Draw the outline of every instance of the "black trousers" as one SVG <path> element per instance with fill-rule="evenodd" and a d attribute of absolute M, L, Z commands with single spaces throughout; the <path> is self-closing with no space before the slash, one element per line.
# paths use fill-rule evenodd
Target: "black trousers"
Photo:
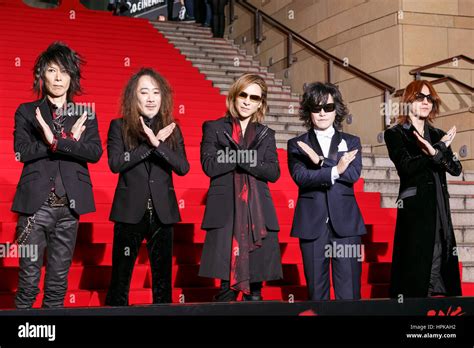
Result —
<path fill-rule="evenodd" d="M 332 268 L 332 277 L 335 294 L 336 299 L 360 299 L 361 275 L 362 266 L 361 255 L 357 255 L 357 251 L 361 248 L 361 236 L 340 237 L 335 233 L 330 220 L 326 225 L 325 232 L 320 235 L 317 239 L 311 240 L 300 239 L 300 247 L 302 254 L 304 269 L 309 295 L 309 300 L 330 300 L 330 285 L 329 266 L 331 260 Z M 342 257 L 338 254 L 338 250 L 345 250 L 350 252 L 343 253 Z"/>
<path fill-rule="evenodd" d="M 223 38 L 225 30 L 225 7 L 229 0 L 211 0 L 212 10 L 212 28 L 213 36 L 219 38 Z"/>
<path fill-rule="evenodd" d="M 172 303 L 172 288 L 171 284 L 172 272 L 172 253 L 173 231 L 172 225 L 165 225 L 160 222 L 156 213 L 151 214 L 147 211 L 140 222 L 136 224 L 119 223 L 115 223 L 114 230 L 113 252 L 112 263 L 112 276 L 110 286 L 106 298 L 106 305 L 117 306 L 127 306 L 129 303 L 129 289 L 134 266 L 143 239 L 146 238 L 148 254 L 152 273 L 152 283 L 153 303 Z"/>
<path fill-rule="evenodd" d="M 46 201 L 34 215 L 34 220 L 31 224 L 31 231 L 24 245 L 37 249 L 36 257 L 20 257 L 19 262 L 20 266 L 18 286 L 15 301 L 16 308 L 31 308 L 34 303 L 39 292 L 38 284 L 40 280 L 42 266 L 45 251 L 47 251 L 47 259 L 42 308 L 62 307 L 67 289 L 68 274 L 72 261 L 80 218 L 67 206 L 61 207 L 50 207 Z M 28 223 L 28 217 L 31 221 L 31 215 L 20 215 L 17 224 L 17 236 L 23 232 Z"/>

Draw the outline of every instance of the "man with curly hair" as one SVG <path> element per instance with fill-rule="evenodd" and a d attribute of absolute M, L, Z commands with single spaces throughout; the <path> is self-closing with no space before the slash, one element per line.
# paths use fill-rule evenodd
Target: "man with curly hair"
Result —
<path fill-rule="evenodd" d="M 332 265 L 332 277 L 336 299 L 360 299 L 361 262 L 363 257 L 361 236 L 367 232 L 354 195 L 353 185 L 360 177 L 362 166 L 360 138 L 341 131 L 343 121 L 349 114 L 337 86 L 329 83 L 312 83 L 306 87 L 300 107 L 300 118 L 308 129 L 307 133 L 289 140 L 288 145 L 288 163 L 291 176 L 300 189 L 292 227 L 291 236 L 299 238 L 310 300 L 328 300 L 330 285 L 329 266 Z"/>

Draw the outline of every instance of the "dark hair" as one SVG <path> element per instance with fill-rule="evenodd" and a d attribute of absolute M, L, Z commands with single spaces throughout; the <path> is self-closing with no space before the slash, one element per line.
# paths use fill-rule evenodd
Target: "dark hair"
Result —
<path fill-rule="evenodd" d="M 47 94 L 44 85 L 44 80 L 45 72 L 49 64 L 53 63 L 57 64 L 60 68 L 65 70 L 71 79 L 69 88 L 67 92 L 67 100 L 71 100 L 74 96 L 82 93 L 80 82 L 81 76 L 81 65 L 84 64 L 84 60 L 74 51 L 65 44 L 61 42 L 54 42 L 43 52 L 37 57 L 33 70 L 34 77 L 33 88 L 34 92 L 39 96 L 43 97 Z"/>
<path fill-rule="evenodd" d="M 312 113 L 313 108 L 320 104 L 326 104 L 328 100 L 328 96 L 331 95 L 335 104 L 336 118 L 335 116 L 334 127 L 340 131 L 342 128 L 342 123 L 347 116 L 349 116 L 349 111 L 344 102 L 341 94 L 336 84 L 316 82 L 307 85 L 304 90 L 303 98 L 300 103 L 300 108 L 299 112 L 300 120 L 304 121 L 305 127 L 309 129 L 313 128 Z"/>
<path fill-rule="evenodd" d="M 155 118 L 156 122 L 152 122 L 152 129 L 155 134 L 161 129 L 174 122 L 172 114 L 173 108 L 173 102 L 172 91 L 170 86 L 166 79 L 157 72 L 151 68 L 142 68 L 130 78 L 124 89 L 121 100 L 121 115 L 123 119 L 123 127 L 122 131 L 125 142 L 130 149 L 137 147 L 142 142 L 146 141 L 147 138 L 139 118 L 140 116 L 138 105 L 137 90 L 139 79 L 143 76 L 150 76 L 157 84 L 161 94 L 161 103 L 158 114 Z M 174 150 L 177 146 L 176 129 L 165 141 Z"/>

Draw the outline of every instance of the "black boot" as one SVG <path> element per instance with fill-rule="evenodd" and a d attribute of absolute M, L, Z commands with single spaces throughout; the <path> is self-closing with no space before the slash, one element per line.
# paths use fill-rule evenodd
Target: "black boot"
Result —
<path fill-rule="evenodd" d="M 243 301 L 262 301 L 263 299 L 261 295 L 262 282 L 255 282 L 250 284 L 250 289 L 251 293 L 249 294 L 244 294 L 243 297 Z"/>
<path fill-rule="evenodd" d="M 230 286 L 230 281 L 225 280 L 221 280 L 221 282 L 220 291 L 214 296 L 213 301 L 216 302 L 225 302 L 236 301 L 238 293 L 238 292 L 231 289 Z"/>

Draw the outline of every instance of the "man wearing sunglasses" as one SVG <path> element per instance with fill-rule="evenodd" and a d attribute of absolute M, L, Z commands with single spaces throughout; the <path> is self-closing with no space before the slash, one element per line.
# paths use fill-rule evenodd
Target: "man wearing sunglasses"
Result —
<path fill-rule="evenodd" d="M 291 236 L 300 238 L 300 245 L 310 300 L 330 300 L 329 267 L 331 261 L 332 267 L 332 276 L 336 299 L 360 299 L 361 262 L 363 258 L 361 236 L 367 232 L 354 195 L 353 185 L 359 179 L 362 167 L 361 146 L 359 137 L 338 131 L 348 113 L 337 86 L 332 84 L 312 83 L 305 90 L 300 107 L 300 118 L 308 129 L 308 132 L 288 141 L 288 166 L 293 179 L 300 189 L 292 227 Z"/>

